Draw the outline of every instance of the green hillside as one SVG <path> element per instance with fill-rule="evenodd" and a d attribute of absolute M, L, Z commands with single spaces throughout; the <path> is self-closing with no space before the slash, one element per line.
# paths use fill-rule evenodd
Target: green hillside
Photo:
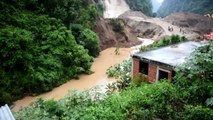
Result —
<path fill-rule="evenodd" d="M 126 0 L 127 4 L 129 5 L 130 9 L 137 11 L 140 11 L 149 16 L 152 16 L 152 1 L 150 0 Z"/>
<path fill-rule="evenodd" d="M 24 95 L 34 95 L 41 92 L 48 91 L 72 78 L 77 78 L 78 75 L 82 73 L 89 73 L 92 62 L 92 58 L 98 55 L 100 50 L 99 45 L 99 38 L 92 30 L 96 20 L 96 10 L 94 5 L 90 5 L 87 1 L 83 0 L 9 0 L 2 0 L 0 3 L 0 66 L 0 105 L 7 103 L 8 104 Z"/>
<path fill-rule="evenodd" d="M 213 13 L 213 1 L 211 0 L 164 0 L 164 1 L 162 5 L 159 9 L 157 13 L 158 13 L 158 16 L 163 17 L 170 15 L 171 13 L 178 12 L 191 12 L 199 14 L 204 14 Z"/>

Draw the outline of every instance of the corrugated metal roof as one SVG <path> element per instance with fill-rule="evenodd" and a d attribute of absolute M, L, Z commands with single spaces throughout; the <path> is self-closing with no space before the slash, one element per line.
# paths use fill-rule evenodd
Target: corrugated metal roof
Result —
<path fill-rule="evenodd" d="M 4 106 L 0 107 L 0 120 L 15 120 L 15 118 L 13 116 L 12 111 L 11 113 L 10 109 L 7 104 Z"/>

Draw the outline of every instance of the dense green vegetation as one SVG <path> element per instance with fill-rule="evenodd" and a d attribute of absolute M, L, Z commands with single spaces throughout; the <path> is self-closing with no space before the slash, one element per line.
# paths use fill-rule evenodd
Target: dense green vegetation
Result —
<path fill-rule="evenodd" d="M 100 50 L 99 45 L 99 37 L 91 30 L 95 24 L 96 14 L 96 10 L 94 5 L 90 5 L 87 1 L 83 0 L 16 0 L 2 0 L 0 3 L 0 61 L 0 105 L 7 103 L 10 103 L 14 100 L 19 98 L 24 95 L 34 94 L 51 90 L 52 88 L 61 84 L 72 78 L 77 78 L 78 74 L 85 73 L 89 73 L 92 60 L 92 56 L 97 56 Z M 82 30 L 76 31 L 70 28 L 76 25 L 80 25 Z M 80 35 L 76 35 L 77 31 Z"/>
<path fill-rule="evenodd" d="M 203 14 L 206 14 L 213 13 L 213 1 L 211 0 L 164 0 L 163 4 L 162 5 L 159 9 L 157 13 L 158 13 L 158 16 L 163 17 L 170 15 L 171 13 L 178 12 L 191 12 L 201 14 L 205 15 Z"/>
<path fill-rule="evenodd" d="M 99 16 L 103 16 L 104 12 L 104 8 L 105 9 L 103 4 L 103 0 L 94 0 L 96 4 L 97 11 Z"/>
<path fill-rule="evenodd" d="M 170 35 L 172 36 L 167 36 L 162 38 L 161 40 L 157 41 L 156 41 L 152 44 L 147 46 L 143 46 L 139 49 L 142 51 L 146 51 L 159 48 L 160 47 L 161 47 L 174 44 L 185 41 L 188 39 L 184 36 L 174 35 Z"/>
<path fill-rule="evenodd" d="M 130 84 L 129 87 L 122 88 L 121 92 L 111 92 L 107 95 L 106 93 L 100 93 L 96 88 L 83 92 L 72 91 L 63 99 L 58 102 L 51 100 L 46 101 L 40 100 L 28 107 L 15 114 L 17 120 L 22 119 L 32 119 L 30 120 L 39 119 L 51 120 L 64 119 L 86 119 L 90 120 L 101 119 L 114 119 L 118 120 L 125 119 L 136 119 L 149 120 L 158 119 L 169 120 L 173 119 L 178 120 L 191 120 L 189 119 L 198 120 L 212 120 L 213 116 L 213 102 L 212 98 L 213 94 L 213 55 L 213 43 L 205 46 L 198 48 L 187 60 L 184 64 L 176 68 L 177 75 L 172 83 L 166 82 L 166 80 L 162 82 L 158 82 L 153 84 L 142 83 L 136 86 L 134 84 Z M 124 62 L 124 68 L 126 69 L 132 67 L 128 65 L 128 62 Z M 123 67 L 116 67 L 120 71 L 122 71 Z"/>
<path fill-rule="evenodd" d="M 99 38 L 96 33 L 89 29 L 83 27 L 83 26 L 79 24 L 75 24 L 71 26 L 71 30 L 73 31 L 73 34 L 76 39 L 76 42 L 81 45 L 86 49 L 89 51 L 89 55 L 93 56 L 94 57 L 98 56 L 100 51 L 99 43 L 99 41 L 100 43 Z"/>
<path fill-rule="evenodd" d="M 150 16 L 154 15 L 152 13 L 152 1 L 150 0 L 126 0 L 127 4 L 129 5 L 130 9 L 137 11 L 140 11 L 149 16 Z"/>

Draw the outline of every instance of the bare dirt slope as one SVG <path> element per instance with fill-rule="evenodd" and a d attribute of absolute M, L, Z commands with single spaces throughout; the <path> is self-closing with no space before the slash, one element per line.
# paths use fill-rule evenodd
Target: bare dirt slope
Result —
<path fill-rule="evenodd" d="M 100 42 L 100 46 L 102 50 L 106 49 L 106 48 L 119 46 L 120 47 L 130 47 L 141 43 L 137 38 L 137 37 L 132 29 L 127 26 L 124 26 L 124 34 L 120 34 L 113 31 L 112 26 L 110 23 L 110 20 L 105 19 L 101 18 L 99 18 L 96 23 L 96 26 L 94 30 L 99 36 L 101 41 Z M 126 41 L 126 36 L 129 39 L 127 40 Z"/>
<path fill-rule="evenodd" d="M 119 16 L 119 18 L 123 19 L 126 21 L 127 25 L 131 27 L 136 33 L 139 36 L 144 38 L 157 39 L 158 39 L 164 36 L 175 34 L 183 36 L 185 36 L 190 39 L 193 39 L 197 37 L 198 36 L 198 32 L 193 29 L 197 27 L 192 26 L 194 25 L 189 25 L 188 28 L 180 26 L 179 24 L 173 24 L 176 23 L 180 23 L 185 19 L 177 19 L 176 17 L 172 16 L 164 19 L 158 18 L 154 18 L 145 16 L 143 13 L 131 11 L 129 11 Z M 173 31 L 169 31 L 168 27 L 172 27 L 173 29 Z M 199 18 L 196 17 L 196 15 L 194 15 L 197 21 L 199 21 Z M 203 20 L 205 24 L 209 23 L 207 22 L 204 20 Z M 197 30 L 200 31 L 204 31 L 201 29 Z M 192 16 L 191 18 L 193 18 Z M 204 24 L 203 26 L 205 26 Z"/>
<path fill-rule="evenodd" d="M 183 28 L 187 30 L 195 32 L 201 34 L 208 33 L 212 31 L 213 31 L 213 19 L 200 15 L 192 13 L 175 13 L 171 15 L 166 17 L 164 20 L 165 21 L 171 23 L 175 25 Z"/>
<path fill-rule="evenodd" d="M 131 18 L 125 18 L 124 20 L 128 26 L 129 26 L 134 30 L 136 35 L 139 37 L 143 38 L 156 39 L 164 34 L 164 30 L 158 25 L 154 23 L 147 22 L 144 20 L 136 20 L 134 16 L 134 18 L 130 17 Z M 139 16 L 137 19 L 139 18 L 140 19 Z"/>

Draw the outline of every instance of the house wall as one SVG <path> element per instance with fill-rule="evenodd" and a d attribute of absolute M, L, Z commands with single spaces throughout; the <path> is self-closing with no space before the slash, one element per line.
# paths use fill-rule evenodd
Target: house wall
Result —
<path fill-rule="evenodd" d="M 133 68 L 133 71 L 132 69 L 133 74 L 132 72 L 133 79 L 137 78 L 138 77 L 140 73 L 139 70 L 140 64 L 140 60 L 137 58 L 133 58 L 133 66 L 132 64 Z"/>
<path fill-rule="evenodd" d="M 168 79 L 171 80 L 172 80 L 172 71 L 174 70 L 166 68 L 161 66 L 159 66 L 155 64 L 149 63 L 148 74 L 148 78 L 149 82 L 154 83 L 152 82 L 156 82 L 158 75 L 158 71 L 159 69 L 164 70 L 168 72 Z M 139 70 L 140 68 L 139 69 L 140 65 L 140 59 L 136 58 L 133 58 L 133 66 L 132 70 L 133 68 L 132 72 L 133 80 L 139 76 L 140 74 Z"/>
<path fill-rule="evenodd" d="M 149 82 L 153 83 L 154 82 L 156 81 L 157 67 L 155 64 L 149 64 L 148 74 L 148 78 Z"/>

